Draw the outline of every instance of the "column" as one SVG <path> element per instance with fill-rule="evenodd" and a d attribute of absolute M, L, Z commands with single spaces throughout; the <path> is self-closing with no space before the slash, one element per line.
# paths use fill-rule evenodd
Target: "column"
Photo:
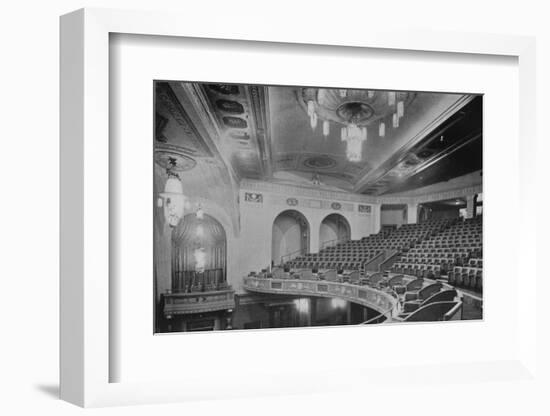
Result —
<path fill-rule="evenodd" d="M 312 216 L 308 216 L 307 218 L 309 222 L 310 229 L 309 230 L 309 253 L 318 253 L 320 246 L 320 232 L 321 220 Z"/>
<path fill-rule="evenodd" d="M 372 222 L 373 226 L 372 233 L 375 234 L 379 233 L 381 229 L 381 204 L 375 204 L 377 205 L 372 205 Z"/>
<path fill-rule="evenodd" d="M 474 217 L 475 215 L 475 199 L 476 195 L 475 194 L 473 195 L 468 195 L 466 198 L 466 218 L 469 219 Z"/>
<path fill-rule="evenodd" d="M 418 213 L 418 206 L 417 202 L 412 204 L 407 204 L 407 223 L 410 224 L 415 224 L 417 223 Z"/>

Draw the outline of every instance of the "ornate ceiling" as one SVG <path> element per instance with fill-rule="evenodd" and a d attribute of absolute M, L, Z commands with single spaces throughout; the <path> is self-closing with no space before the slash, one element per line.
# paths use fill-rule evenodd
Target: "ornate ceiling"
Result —
<path fill-rule="evenodd" d="M 404 115 L 397 126 L 392 126 L 392 103 L 388 104 L 387 91 L 321 89 L 315 88 L 170 82 L 156 82 L 156 144 L 180 153 L 181 163 L 187 163 L 187 174 L 199 184 L 210 181 L 219 185 L 209 190 L 200 189 L 201 194 L 214 193 L 225 187 L 235 186 L 242 179 L 258 179 L 275 182 L 324 187 L 371 195 L 380 195 L 414 189 L 481 169 L 481 97 L 472 95 L 417 92 L 396 92 L 397 100 L 403 102 Z M 350 121 L 367 130 L 368 138 L 362 145 L 361 161 L 350 162 L 346 154 L 346 145 L 341 138 L 341 125 Z M 308 104 L 313 98 L 320 121 L 315 127 L 308 113 Z M 385 126 L 383 137 L 379 126 L 382 121 Z M 323 125 L 322 120 L 330 120 L 329 127 Z"/>

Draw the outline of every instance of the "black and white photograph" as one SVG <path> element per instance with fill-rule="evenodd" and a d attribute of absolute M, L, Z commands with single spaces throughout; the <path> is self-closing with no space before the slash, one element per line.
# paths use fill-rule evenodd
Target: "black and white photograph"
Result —
<path fill-rule="evenodd" d="M 482 113 L 483 96 L 475 94 L 233 84 L 174 81 L 155 81 L 154 136 L 154 300 L 156 333 L 346 325 L 359 325 L 482 319 L 483 264 Z"/>

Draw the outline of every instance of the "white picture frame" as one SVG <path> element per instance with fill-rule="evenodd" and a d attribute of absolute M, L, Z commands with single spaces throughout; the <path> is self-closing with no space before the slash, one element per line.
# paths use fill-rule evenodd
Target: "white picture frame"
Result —
<path fill-rule="evenodd" d="M 535 186 L 529 179 L 534 175 L 535 157 L 536 122 L 532 104 L 536 102 L 535 43 L 534 38 L 504 35 L 387 30 L 373 26 L 362 29 L 360 38 L 352 31 L 326 32 L 321 25 L 313 25 L 307 32 L 295 27 L 282 32 L 276 23 L 267 22 L 249 27 L 245 34 L 236 34 L 230 22 L 221 21 L 215 26 L 204 26 L 200 19 L 186 19 L 179 14 L 97 9 L 83 9 L 61 17 L 61 297 L 60 318 L 61 398 L 83 407 L 180 401 L 200 398 L 227 397 L 336 391 L 342 388 L 341 379 L 349 377 L 347 388 L 366 374 L 347 368 L 331 370 L 331 383 L 315 384 L 316 373 L 304 374 L 289 383 L 285 374 L 265 374 L 270 379 L 267 383 L 237 382 L 228 374 L 184 381 L 130 382 L 110 382 L 110 364 L 119 358 L 110 347 L 110 290 L 109 276 L 113 261 L 109 252 L 110 230 L 110 170 L 112 161 L 109 156 L 109 36 L 115 33 L 154 36 L 217 39 L 254 42 L 277 42 L 281 44 L 331 45 L 335 47 L 372 48 L 390 50 L 429 51 L 444 54 L 502 55 L 517 58 L 519 70 L 519 147 L 520 189 L 516 190 L 521 214 L 517 241 L 535 241 L 536 217 L 527 214 L 529 205 L 534 205 Z M 442 368 L 451 371 L 459 380 L 496 380 L 500 377 L 517 382 L 528 379 L 537 383 L 537 322 L 533 318 L 537 313 L 537 272 L 532 250 L 518 244 L 515 251 L 522 266 L 522 279 L 526 284 L 517 290 L 518 321 L 516 354 L 507 360 L 467 363 L 442 362 L 439 366 L 419 365 L 415 373 L 424 382 L 438 380 Z M 396 368 L 370 369 L 369 383 L 400 378 L 410 387 L 416 378 L 407 379 L 406 370 Z"/>

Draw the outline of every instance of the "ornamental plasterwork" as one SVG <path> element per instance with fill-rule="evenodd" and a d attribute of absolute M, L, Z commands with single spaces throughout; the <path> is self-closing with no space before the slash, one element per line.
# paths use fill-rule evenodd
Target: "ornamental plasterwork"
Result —
<path fill-rule="evenodd" d="M 366 204 L 415 204 L 456 198 L 476 194 L 482 192 L 482 185 L 471 186 L 437 193 L 429 195 L 405 196 L 370 197 L 363 195 L 317 189 L 258 181 L 250 180 L 242 180 L 240 188 L 249 190 L 267 192 L 284 195 L 283 202 L 290 196 L 297 196 L 321 199 L 331 201 L 331 200 L 356 202 Z"/>

